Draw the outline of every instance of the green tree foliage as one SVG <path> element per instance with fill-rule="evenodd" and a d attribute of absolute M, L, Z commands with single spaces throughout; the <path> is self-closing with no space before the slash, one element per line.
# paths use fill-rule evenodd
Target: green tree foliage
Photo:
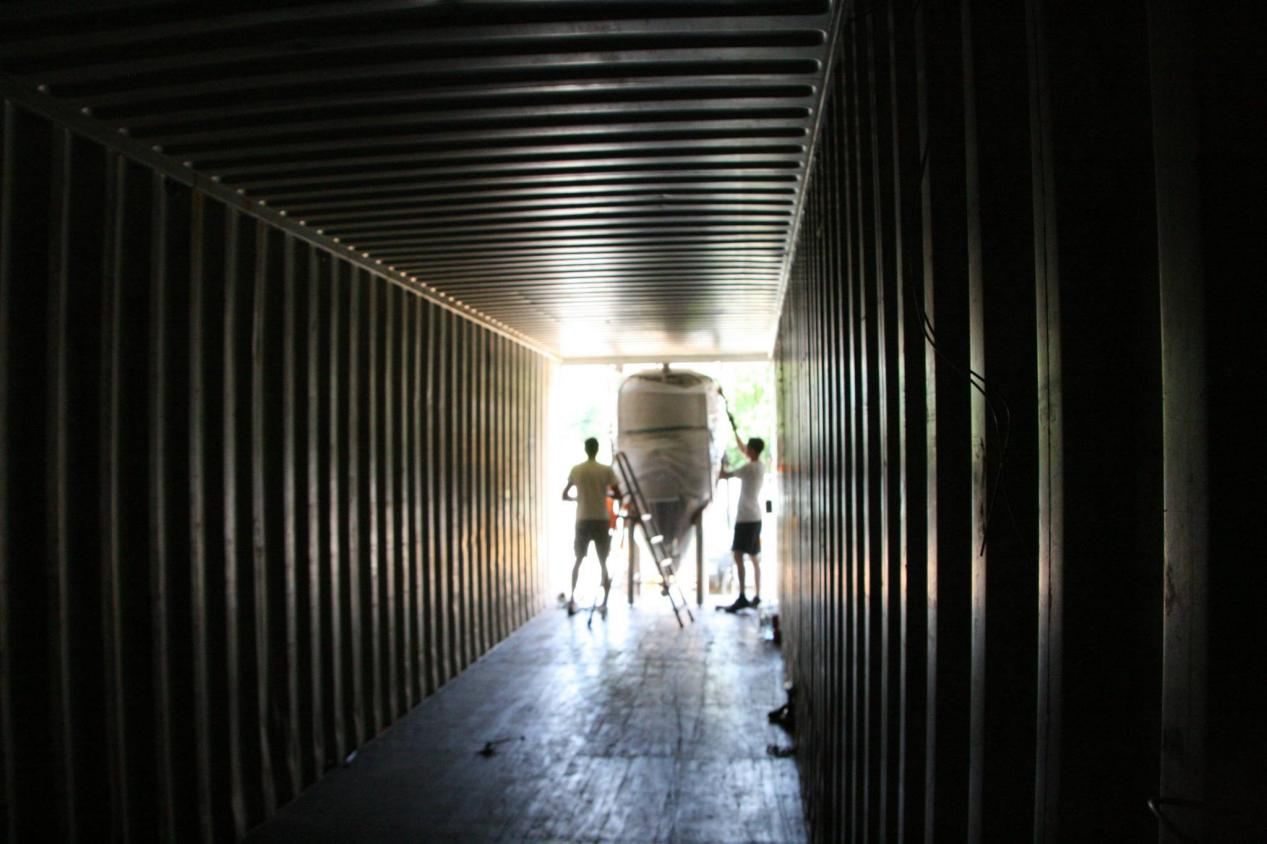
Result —
<path fill-rule="evenodd" d="M 773 459 L 776 414 L 773 379 L 773 367 L 764 362 L 747 363 L 729 363 L 720 367 L 716 375 L 724 391 L 729 409 L 738 427 L 738 431 L 745 441 L 753 436 L 762 438 L 767 445 L 761 460 L 771 466 Z M 735 468 L 746 460 L 731 438 L 726 453 L 728 465 Z"/>

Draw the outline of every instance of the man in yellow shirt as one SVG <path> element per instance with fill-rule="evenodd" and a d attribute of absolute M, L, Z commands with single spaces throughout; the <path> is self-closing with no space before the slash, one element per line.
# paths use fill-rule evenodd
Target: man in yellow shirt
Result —
<path fill-rule="evenodd" d="M 617 478 L 611 467 L 596 460 L 599 445 L 598 440 L 592 437 L 585 440 L 585 451 L 589 459 L 571 468 L 563 494 L 563 499 L 577 501 L 574 548 L 576 558 L 571 577 L 571 592 L 568 604 L 569 616 L 576 612 L 575 593 L 580 567 L 587 553 L 590 542 L 594 543 L 602 571 L 603 597 L 600 612 L 605 615 L 611 582 L 606 565 L 611 539 L 607 503 L 608 494 L 619 495 Z M 569 495 L 575 489 L 575 495 Z"/>

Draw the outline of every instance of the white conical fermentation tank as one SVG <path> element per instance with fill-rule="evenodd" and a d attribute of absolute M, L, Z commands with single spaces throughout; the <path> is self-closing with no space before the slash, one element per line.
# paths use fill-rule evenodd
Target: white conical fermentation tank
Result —
<path fill-rule="evenodd" d="M 628 458 L 671 555 L 681 556 L 694 519 L 711 501 L 725 444 L 720 435 L 725 419 L 724 404 L 718 383 L 708 376 L 688 370 L 665 369 L 643 371 L 627 377 L 619 389 L 617 446 Z"/>

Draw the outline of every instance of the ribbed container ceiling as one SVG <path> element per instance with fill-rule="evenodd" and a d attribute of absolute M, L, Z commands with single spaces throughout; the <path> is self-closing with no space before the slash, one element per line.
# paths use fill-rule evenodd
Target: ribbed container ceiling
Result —
<path fill-rule="evenodd" d="M 0 10 L 0 68 L 10 82 L 35 88 L 88 114 L 106 130 L 125 135 L 299 223 L 338 249 L 364 255 L 568 357 L 739 354 L 768 351 L 822 86 L 832 11 L 830 2 L 430 2 L 149 4 L 101 2 L 10 4 Z"/>

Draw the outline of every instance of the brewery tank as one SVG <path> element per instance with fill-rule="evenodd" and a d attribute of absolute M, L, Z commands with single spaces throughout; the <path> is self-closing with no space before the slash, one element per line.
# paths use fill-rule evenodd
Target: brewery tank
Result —
<path fill-rule="evenodd" d="M 714 379 L 701 373 L 665 368 L 634 373 L 622 382 L 618 396 L 617 421 L 617 448 L 627 457 L 671 555 L 677 557 L 684 553 L 693 521 L 711 500 L 725 444 L 721 435 L 726 417 L 720 387 Z"/>

